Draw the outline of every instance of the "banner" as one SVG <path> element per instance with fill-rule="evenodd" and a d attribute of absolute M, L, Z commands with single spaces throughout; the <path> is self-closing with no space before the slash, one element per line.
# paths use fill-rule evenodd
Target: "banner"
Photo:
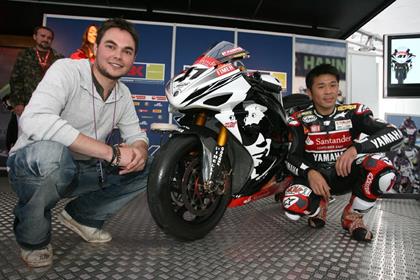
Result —
<path fill-rule="evenodd" d="M 346 73 L 347 51 L 347 45 L 345 41 L 326 39 L 325 40 L 306 37 L 295 37 L 295 75 L 293 83 L 293 93 L 306 93 L 306 87 L 305 78 L 308 72 L 316 66 L 325 63 L 333 65 L 338 69 L 340 76 L 340 95 L 339 99 L 340 103 L 344 103 L 346 94 Z"/>
<path fill-rule="evenodd" d="M 293 38 L 290 36 L 286 36 L 271 34 L 263 34 L 248 32 L 238 32 L 238 45 L 250 52 L 250 58 L 242 61 L 248 69 L 258 70 L 262 72 L 270 72 L 275 77 L 279 79 L 282 84 L 283 91 L 283 95 L 288 95 L 292 93 L 292 82 Z"/>

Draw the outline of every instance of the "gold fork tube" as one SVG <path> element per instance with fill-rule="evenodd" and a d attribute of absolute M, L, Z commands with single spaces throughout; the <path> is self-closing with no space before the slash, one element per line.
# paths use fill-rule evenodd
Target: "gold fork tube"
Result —
<path fill-rule="evenodd" d="M 221 126 L 217 140 L 217 145 L 223 147 L 221 146 L 225 146 L 227 142 L 228 132 L 228 130 L 223 126 Z"/>
<path fill-rule="evenodd" d="M 198 126 L 204 126 L 206 121 L 206 113 L 202 112 L 200 112 L 197 117 L 195 123 Z"/>

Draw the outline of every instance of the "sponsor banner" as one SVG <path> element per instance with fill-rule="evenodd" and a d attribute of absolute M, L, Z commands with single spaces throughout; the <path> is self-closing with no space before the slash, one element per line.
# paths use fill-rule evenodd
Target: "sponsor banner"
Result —
<path fill-rule="evenodd" d="M 331 64 L 338 69 L 340 76 L 340 89 L 338 102 L 345 103 L 346 89 L 346 70 L 347 44 L 345 40 L 320 39 L 301 37 L 295 37 L 295 43 L 294 47 L 295 51 L 295 71 L 293 81 L 293 93 L 306 93 L 306 88 L 305 77 L 309 71 L 318 65 L 325 63 Z"/>
<path fill-rule="evenodd" d="M 165 77 L 165 64 L 151 63 L 134 62 L 134 64 L 131 69 L 126 76 L 122 77 L 121 80 L 126 83 L 133 83 L 154 82 L 163 82 Z"/>
<path fill-rule="evenodd" d="M 318 55 L 303 53 L 295 53 L 296 60 L 296 64 L 295 75 L 305 77 L 308 72 L 316 66 L 324 63 L 333 65 L 338 69 L 340 76 L 340 80 L 346 80 L 346 57 L 338 57 L 323 55 Z"/>
<path fill-rule="evenodd" d="M 146 95 L 132 94 L 132 99 L 136 101 L 159 101 L 159 104 L 162 105 L 162 102 L 168 102 L 166 96 L 160 96 L 150 95 Z"/>
<path fill-rule="evenodd" d="M 283 95 L 288 95 L 292 93 L 292 87 L 291 89 L 293 73 L 292 71 L 293 65 L 293 38 L 289 36 L 273 34 L 261 34 L 249 32 L 238 32 L 238 45 L 247 50 L 250 54 L 250 58 L 243 60 L 243 62 L 248 69 L 265 69 L 261 72 L 268 72 L 280 81 L 283 89 Z"/>

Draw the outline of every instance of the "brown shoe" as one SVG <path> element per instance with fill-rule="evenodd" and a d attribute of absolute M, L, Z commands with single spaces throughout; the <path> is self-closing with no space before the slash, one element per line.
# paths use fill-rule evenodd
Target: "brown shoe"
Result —
<path fill-rule="evenodd" d="M 309 217 L 308 220 L 308 225 L 313 228 L 319 228 L 324 227 L 326 223 L 327 213 L 328 204 L 322 197 L 320 203 L 319 209 L 320 207 L 318 214 L 312 217 Z"/>
<path fill-rule="evenodd" d="M 348 230 L 352 238 L 358 241 L 371 241 L 373 238 L 373 234 L 366 226 L 363 221 L 363 214 L 351 210 L 352 205 L 350 202 L 345 208 L 342 215 L 341 219 L 342 227 L 347 230 Z"/>

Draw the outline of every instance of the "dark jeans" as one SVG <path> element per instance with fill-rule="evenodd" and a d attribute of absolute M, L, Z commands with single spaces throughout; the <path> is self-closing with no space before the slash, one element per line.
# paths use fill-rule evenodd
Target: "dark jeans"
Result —
<path fill-rule="evenodd" d="M 9 157 L 7 164 L 9 168 L 9 178 L 12 188 L 18 196 L 18 202 L 14 211 L 15 216 L 14 229 L 16 239 L 20 246 L 29 249 L 39 249 L 46 246 L 51 241 L 51 210 L 61 198 L 76 197 L 66 205 L 65 209 L 75 220 L 84 225 L 92 227 L 101 228 L 106 220 L 147 187 L 148 166 L 142 171 L 124 175 L 112 174 L 108 175 L 105 182 L 101 187 L 98 183 L 98 174 L 96 168 L 96 160 L 82 161 L 73 160 L 71 153 L 64 145 L 50 141 L 40 141 L 22 148 Z"/>

